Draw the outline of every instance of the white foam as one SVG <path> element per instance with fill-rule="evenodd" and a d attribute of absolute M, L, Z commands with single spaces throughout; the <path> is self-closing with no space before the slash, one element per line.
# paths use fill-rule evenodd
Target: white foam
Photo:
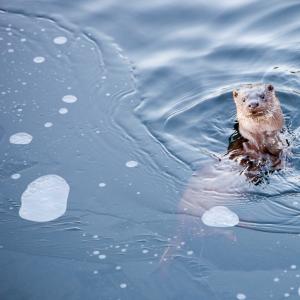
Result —
<path fill-rule="evenodd" d="M 53 41 L 54 43 L 58 45 L 62 45 L 66 43 L 67 42 L 67 38 L 63 36 L 58 36 L 54 38 Z"/>
<path fill-rule="evenodd" d="M 67 206 L 67 202 L 70 188 L 68 184 L 65 179 L 59 176 L 54 174 L 42 176 L 31 182 L 23 193 L 21 197 L 21 205 L 19 213 L 20 217 L 27 220 L 38 222 L 45 222 L 53 220 L 58 218 L 65 214 Z"/>
<path fill-rule="evenodd" d="M 138 162 L 136 161 L 132 161 L 134 160 L 126 162 L 126 167 L 131 168 L 137 167 L 138 166 Z"/>
<path fill-rule="evenodd" d="M 202 221 L 205 225 L 213 227 L 232 227 L 238 224 L 239 222 L 239 217 L 235 213 L 224 206 L 215 206 L 206 211 L 205 212 L 202 216 Z"/>
<path fill-rule="evenodd" d="M 10 136 L 9 140 L 11 144 L 25 145 L 31 143 L 32 139 L 33 139 L 32 135 L 29 134 L 25 132 L 19 132 Z"/>
<path fill-rule="evenodd" d="M 64 97 L 63 95 L 62 101 L 64 101 L 66 103 L 74 103 L 78 100 L 76 96 L 74 95 L 65 95 Z"/>
<path fill-rule="evenodd" d="M 45 58 L 41 56 L 36 56 L 38 57 L 34 57 L 33 61 L 36 63 L 41 63 L 45 62 Z"/>

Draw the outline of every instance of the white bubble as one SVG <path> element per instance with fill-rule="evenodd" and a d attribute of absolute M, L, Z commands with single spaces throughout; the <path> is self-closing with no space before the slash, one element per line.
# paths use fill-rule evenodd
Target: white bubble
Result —
<path fill-rule="evenodd" d="M 132 161 L 134 160 L 126 162 L 126 166 L 129 168 L 133 168 L 138 166 L 138 162 L 136 161 Z"/>
<path fill-rule="evenodd" d="M 13 53 L 14 51 L 15 50 L 11 48 L 9 49 L 8 50 L 9 53 Z"/>
<path fill-rule="evenodd" d="M 99 255 L 100 253 L 100 251 L 96 250 L 94 250 L 93 253 L 93 255 Z"/>
<path fill-rule="evenodd" d="M 95 273 L 95 275 L 99 273 L 98 270 L 94 270 L 93 273 L 94 275 Z"/>
<path fill-rule="evenodd" d="M 127 284 L 125 283 L 121 283 L 120 285 L 120 289 L 121 288 L 123 289 L 127 287 Z"/>
<path fill-rule="evenodd" d="M 99 187 L 105 187 L 106 185 L 106 183 L 102 182 L 100 184 L 99 182 Z"/>
<path fill-rule="evenodd" d="M 290 294 L 288 293 L 284 293 L 284 297 L 286 297 L 286 298 L 290 296 Z"/>
<path fill-rule="evenodd" d="M 41 56 L 36 56 L 38 57 L 34 57 L 33 61 L 36 63 L 43 63 L 45 60 L 45 58 Z"/>
<path fill-rule="evenodd" d="M 194 253 L 194 251 L 193 250 L 189 250 L 188 252 L 187 250 L 187 255 L 193 255 Z"/>
<path fill-rule="evenodd" d="M 106 255 L 105 254 L 101 254 L 97 257 L 101 260 L 102 260 L 106 259 Z"/>
<path fill-rule="evenodd" d="M 53 123 L 51 122 L 46 122 L 44 125 L 44 127 L 49 128 L 53 126 Z"/>
<path fill-rule="evenodd" d="M 144 249 L 142 251 L 143 254 L 147 254 L 149 251 L 150 250 Z"/>
<path fill-rule="evenodd" d="M 277 277 L 276 277 L 272 280 L 275 282 L 279 282 L 280 279 Z"/>
<path fill-rule="evenodd" d="M 116 266 L 115 269 L 117 270 L 121 270 L 123 268 L 120 266 Z"/>
<path fill-rule="evenodd" d="M 20 178 L 21 176 L 21 174 L 17 173 L 13 174 L 11 176 L 12 179 L 16 180 Z"/>
<path fill-rule="evenodd" d="M 237 299 L 240 300 L 245 300 L 247 298 L 245 294 L 241 293 L 238 293 L 236 296 Z"/>
<path fill-rule="evenodd" d="M 203 223 L 208 226 L 217 227 L 232 227 L 238 224 L 239 222 L 239 217 L 233 212 L 226 207 L 222 206 L 215 206 L 204 212 L 204 213 L 201 218 Z"/>
<path fill-rule="evenodd" d="M 65 44 L 67 42 L 67 38 L 63 36 L 58 36 L 54 38 L 53 41 L 55 44 L 60 45 Z"/>
<path fill-rule="evenodd" d="M 60 114 L 67 114 L 68 113 L 68 109 L 66 108 L 60 108 L 59 111 Z"/>
<path fill-rule="evenodd" d="M 31 142 L 33 138 L 31 135 L 25 132 L 18 132 L 20 133 L 16 133 L 12 135 L 11 135 L 9 139 L 10 143 L 14 144 L 23 145 L 31 143 Z"/>
<path fill-rule="evenodd" d="M 78 100 L 76 96 L 72 95 L 65 95 L 64 97 L 63 95 L 62 101 L 64 101 L 66 103 L 73 103 L 77 101 Z"/>
<path fill-rule="evenodd" d="M 296 269 L 298 267 L 295 265 L 291 265 L 290 268 L 292 269 Z"/>
<path fill-rule="evenodd" d="M 39 177 L 31 182 L 23 193 L 21 197 L 21 205 L 19 213 L 20 217 L 27 220 L 39 222 L 45 222 L 53 220 L 58 218 L 65 214 L 67 206 L 67 202 L 70 188 L 68 184 L 65 179 L 57 175 L 52 174 Z"/>
<path fill-rule="evenodd" d="M 298 294 L 300 297 L 300 286 L 298 289 Z"/>

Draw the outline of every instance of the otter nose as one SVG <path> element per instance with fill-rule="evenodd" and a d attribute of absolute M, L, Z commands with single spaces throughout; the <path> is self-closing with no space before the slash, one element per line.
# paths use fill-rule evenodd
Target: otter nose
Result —
<path fill-rule="evenodd" d="M 248 105 L 249 108 L 252 109 L 257 108 L 259 106 L 259 102 L 255 101 L 251 101 Z"/>

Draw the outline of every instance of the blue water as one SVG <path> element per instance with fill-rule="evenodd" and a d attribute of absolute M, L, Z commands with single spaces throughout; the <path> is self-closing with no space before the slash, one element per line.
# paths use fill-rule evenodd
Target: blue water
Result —
<path fill-rule="evenodd" d="M 0 299 L 10 300 L 27 299 L 179 299 L 224 300 L 235 299 L 299 299 L 300 277 L 300 172 L 300 117 L 299 113 L 300 5 L 298 1 L 169 1 L 96 1 L 14 0 L 0 2 L 0 144 L 1 165 L 0 172 Z M 285 115 L 285 125 L 291 153 L 285 169 L 270 176 L 269 183 L 258 186 L 251 185 L 225 165 L 219 166 L 218 161 L 226 152 L 236 119 L 231 92 L 237 85 L 250 82 L 270 82 L 274 85 Z M 182 196 L 191 183 L 193 172 L 197 172 L 200 204 L 205 208 L 220 205 L 228 207 L 240 217 L 238 226 L 223 229 L 204 226 L 196 209 L 191 215 L 180 209 Z M 49 206 L 40 208 L 35 201 L 28 209 L 24 193 L 35 179 L 53 174 L 62 178 L 69 188 L 65 211 L 57 211 L 49 195 L 59 188 L 48 185 Z M 10 142 L 10 136 L 24 131 L 32 136 L 31 143 L 18 145 Z M 77 102 L 67 103 L 62 100 L 65 95 L 76 96 Z M 48 216 L 50 211 L 57 216 L 50 221 L 37 221 Z M 214 168 L 212 178 L 205 170 Z"/>

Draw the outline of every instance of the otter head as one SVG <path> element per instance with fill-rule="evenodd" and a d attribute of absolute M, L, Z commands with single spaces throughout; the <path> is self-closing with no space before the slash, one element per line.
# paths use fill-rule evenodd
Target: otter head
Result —
<path fill-rule="evenodd" d="M 233 91 L 233 96 L 237 110 L 237 117 L 239 124 L 240 132 L 244 137 L 249 138 L 249 133 L 256 134 L 261 134 L 262 132 L 277 131 L 281 129 L 283 125 L 283 118 L 280 104 L 275 92 L 273 85 L 269 84 L 255 83 L 257 84 L 246 84 L 241 86 Z"/>
<path fill-rule="evenodd" d="M 233 96 L 237 109 L 238 117 L 240 115 L 244 117 L 250 117 L 248 118 L 262 116 L 268 114 L 278 107 L 279 103 L 277 98 L 275 94 L 275 90 L 272 84 L 249 84 L 248 85 L 244 85 L 239 88 L 233 91 Z"/>

